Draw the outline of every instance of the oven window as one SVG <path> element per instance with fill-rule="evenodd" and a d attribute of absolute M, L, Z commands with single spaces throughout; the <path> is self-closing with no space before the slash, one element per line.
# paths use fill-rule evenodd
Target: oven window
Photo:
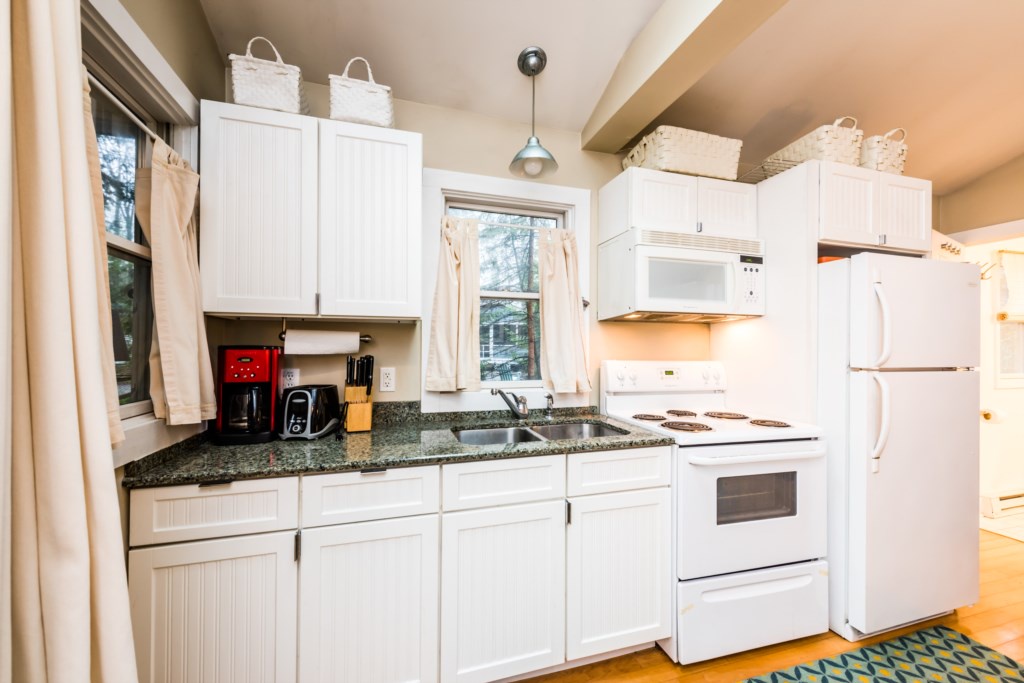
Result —
<path fill-rule="evenodd" d="M 728 275 L 728 264 L 652 258 L 648 262 L 648 294 L 652 298 L 693 301 L 706 301 L 723 302 L 726 298 L 726 287 Z"/>
<path fill-rule="evenodd" d="M 786 472 L 718 478 L 717 483 L 717 524 L 722 525 L 795 516 L 797 501 L 797 480 L 795 472 Z"/>

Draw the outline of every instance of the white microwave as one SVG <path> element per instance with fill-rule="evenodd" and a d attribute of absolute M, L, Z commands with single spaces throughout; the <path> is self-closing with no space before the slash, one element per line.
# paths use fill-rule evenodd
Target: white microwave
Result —
<path fill-rule="evenodd" d="M 626 320 L 656 322 L 718 322 L 764 315 L 766 268 L 763 241 L 646 230 L 633 228 L 598 246 L 598 295 L 597 312 L 599 320 Z"/>

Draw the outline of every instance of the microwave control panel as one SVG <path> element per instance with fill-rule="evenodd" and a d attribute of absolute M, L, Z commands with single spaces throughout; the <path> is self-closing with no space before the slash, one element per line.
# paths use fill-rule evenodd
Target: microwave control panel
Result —
<path fill-rule="evenodd" d="M 739 287 L 742 295 L 739 297 L 740 309 L 737 313 L 750 314 L 763 314 L 765 309 L 765 268 L 764 257 L 741 255 L 739 269 Z"/>

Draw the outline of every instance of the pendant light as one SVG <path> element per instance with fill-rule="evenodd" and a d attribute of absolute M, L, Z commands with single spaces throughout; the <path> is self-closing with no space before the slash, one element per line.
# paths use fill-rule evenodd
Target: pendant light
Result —
<path fill-rule="evenodd" d="M 531 78 L 532 94 L 531 121 L 531 134 L 525 146 L 515 156 L 509 166 L 510 173 L 516 176 L 528 178 L 540 178 L 551 174 L 558 170 L 558 165 L 552 154 L 542 146 L 535 134 L 535 76 L 542 72 L 546 65 L 546 55 L 543 49 L 536 47 L 527 47 L 520 53 L 517 63 L 520 72 Z"/>

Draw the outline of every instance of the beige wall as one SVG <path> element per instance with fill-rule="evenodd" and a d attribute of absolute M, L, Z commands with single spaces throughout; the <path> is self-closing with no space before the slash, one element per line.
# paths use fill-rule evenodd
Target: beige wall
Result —
<path fill-rule="evenodd" d="M 525 142 L 530 130 L 527 125 L 485 117 L 470 112 L 396 100 L 396 127 L 424 134 L 424 166 L 434 168 L 508 178 L 507 166 L 513 155 Z M 591 375 L 595 389 L 591 402 L 598 403 L 597 370 L 602 359 L 643 359 L 696 360 L 709 358 L 709 334 L 706 324 L 597 323 L 595 306 L 589 308 L 591 341 Z M 621 171 L 619 156 L 580 150 L 580 135 L 574 132 L 538 128 L 538 136 L 559 162 L 559 171 L 548 180 L 552 184 L 586 188 L 592 190 L 591 299 L 599 295 L 596 286 L 597 190 Z M 364 347 L 363 353 L 374 354 L 376 367 L 395 366 L 398 372 L 398 391 L 392 394 L 376 394 L 377 401 L 419 400 L 421 331 L 419 325 L 376 325 L 340 324 L 326 326 L 373 333 L 375 344 Z M 274 343 L 281 322 L 226 321 L 211 319 L 211 344 Z M 341 382 L 344 358 L 299 358 L 301 382 Z M 312 116 L 328 116 L 328 88 L 320 84 L 305 84 Z"/>
<path fill-rule="evenodd" d="M 199 0 L 119 0 L 131 16 L 194 95 L 200 99 L 221 99 L 224 89 L 224 57 L 220 53 Z"/>
<path fill-rule="evenodd" d="M 964 230 L 998 224 L 1024 218 L 1024 154 L 974 181 L 961 189 L 941 197 L 939 203 L 939 225 L 937 229 L 946 234 Z"/>

